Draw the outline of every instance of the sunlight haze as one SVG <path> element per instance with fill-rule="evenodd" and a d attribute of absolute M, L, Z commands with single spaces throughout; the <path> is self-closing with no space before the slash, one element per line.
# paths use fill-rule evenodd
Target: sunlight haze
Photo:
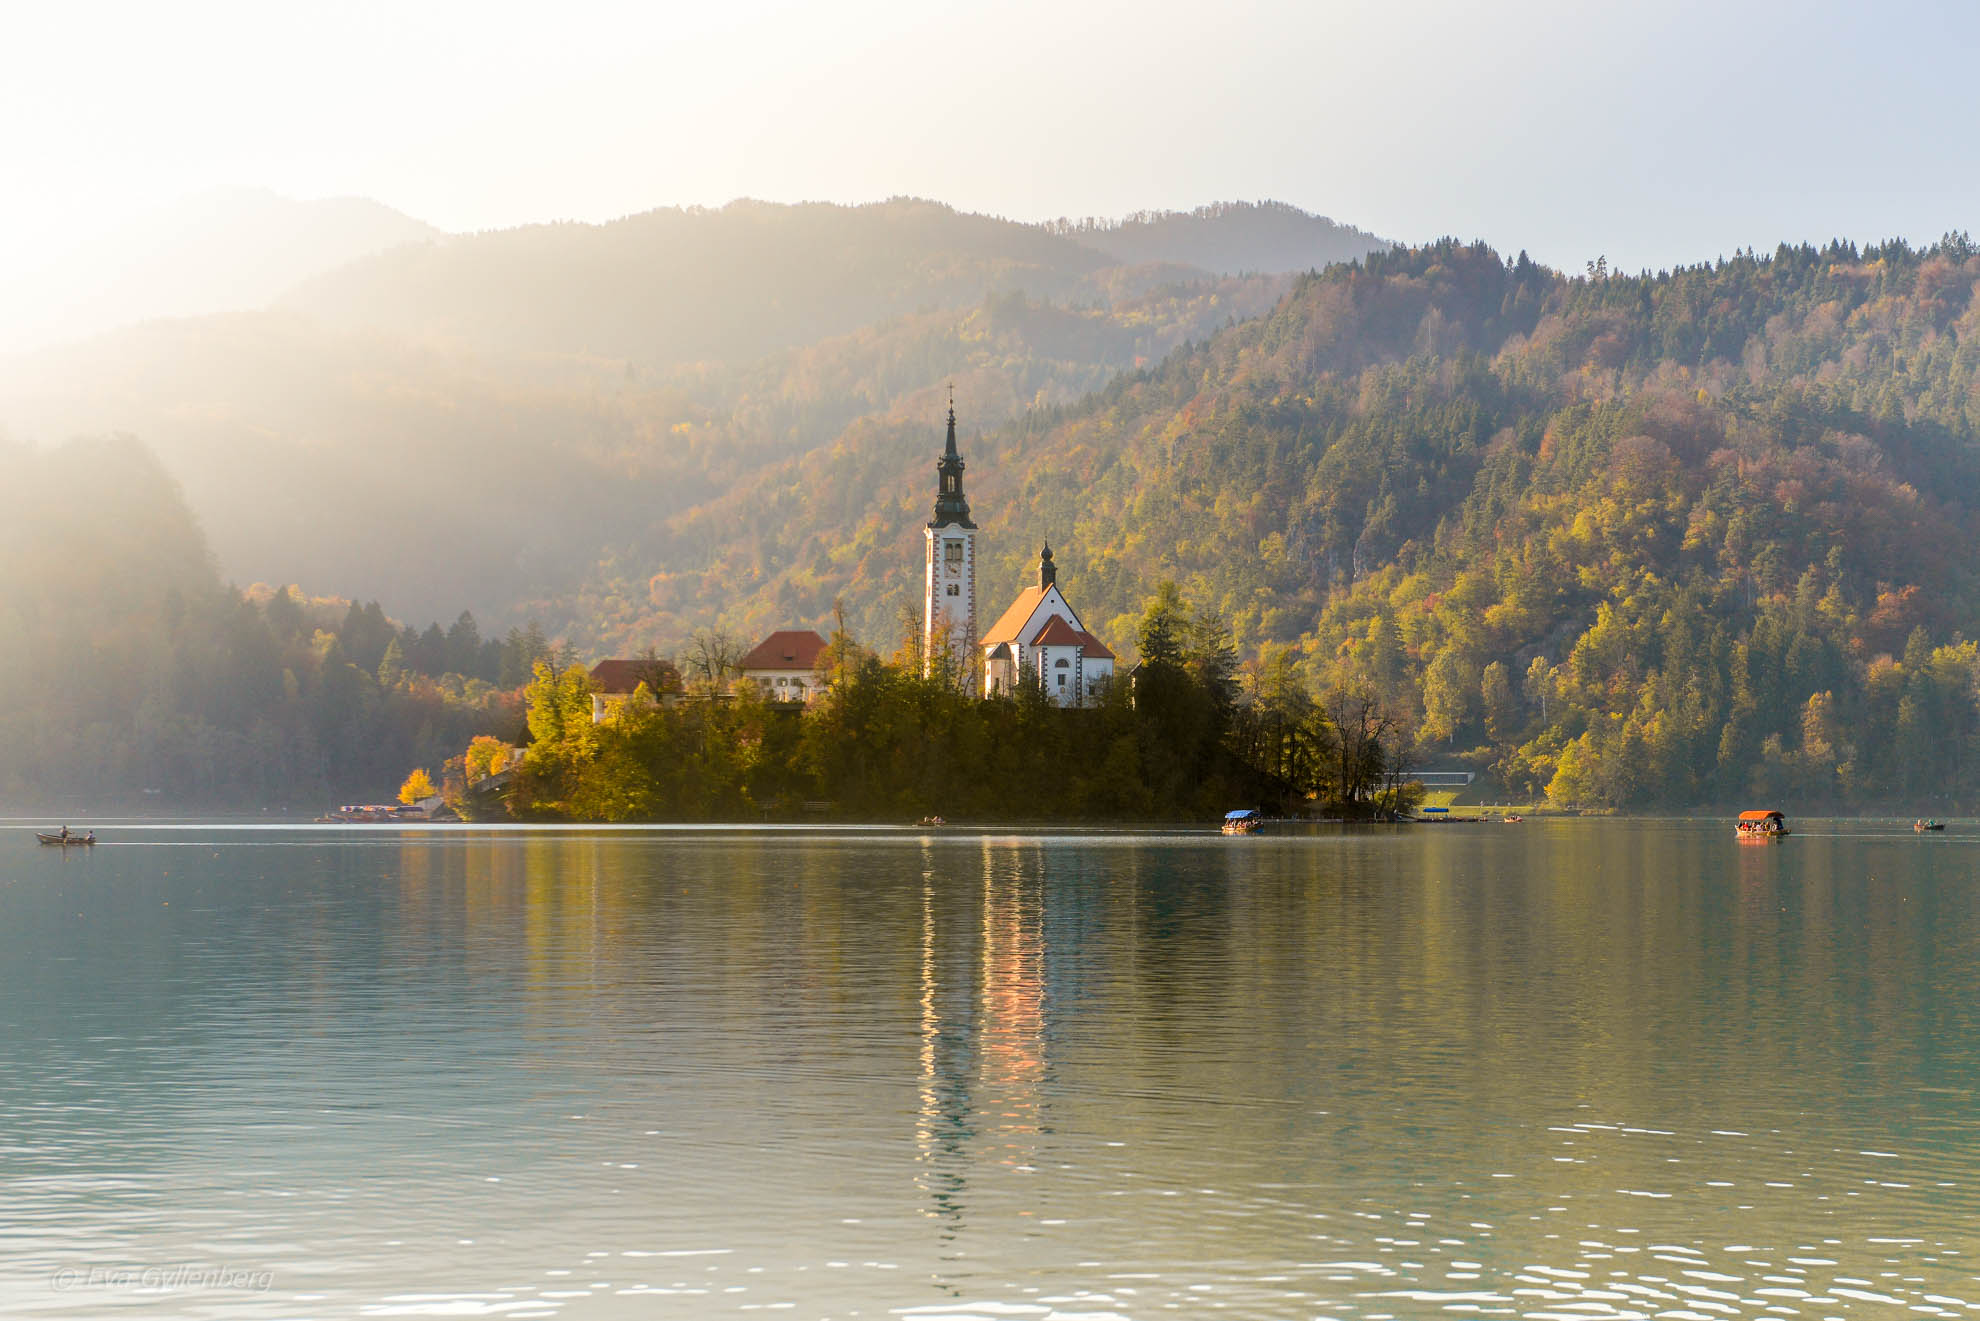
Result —
<path fill-rule="evenodd" d="M 1969 225 L 1976 188 L 1972 146 L 1950 130 L 1972 117 L 1967 61 L 1978 22 L 1966 7 L 1900 4 L 1867 13 L 1844 5 L 1706 4 L 1600 8 L 1535 0 L 1493 7 L 1437 3 L 924 5 L 887 2 L 525 6 L 452 3 L 279 6 L 208 1 L 186 5 L 73 4 L 13 13 L 0 72 L 10 204 L 0 221 L 1 279 L 128 221 L 215 188 L 263 187 L 294 198 L 369 197 L 450 232 L 558 219 L 597 221 L 668 204 L 719 205 L 733 199 L 868 201 L 907 193 L 1023 220 L 1273 197 L 1400 240 L 1475 236 L 1571 270 L 1602 253 L 1626 269 L 1695 260 L 1783 238 L 1926 238 Z"/>

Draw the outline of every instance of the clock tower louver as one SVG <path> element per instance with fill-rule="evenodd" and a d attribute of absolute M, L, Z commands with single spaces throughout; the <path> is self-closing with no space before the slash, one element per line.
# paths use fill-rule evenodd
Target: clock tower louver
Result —
<path fill-rule="evenodd" d="M 940 666 L 962 683 L 968 683 L 976 658 L 977 645 L 975 537 L 976 530 L 963 489 L 964 464 L 956 445 L 956 416 L 951 396 L 944 453 L 938 461 L 938 492 L 933 518 L 926 524 L 926 584 L 924 600 L 923 674 L 934 675 Z"/>

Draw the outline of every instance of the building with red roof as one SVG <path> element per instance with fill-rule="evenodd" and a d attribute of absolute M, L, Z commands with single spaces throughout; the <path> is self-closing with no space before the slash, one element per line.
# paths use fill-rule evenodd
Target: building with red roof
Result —
<path fill-rule="evenodd" d="M 1090 705 L 1114 676 L 1115 654 L 1086 628 L 1058 588 L 1053 555 L 1048 544 L 1040 554 L 1038 585 L 1024 589 L 982 639 L 986 697 L 1014 691 L 1021 678 L 1034 678 L 1048 697 L 1063 707 Z"/>
<path fill-rule="evenodd" d="M 755 682 L 775 701 L 813 701 L 824 687 L 817 673 L 818 661 L 828 645 L 824 637 L 812 630 L 779 630 L 772 633 L 743 657 L 739 666 L 741 676 Z"/>
<path fill-rule="evenodd" d="M 622 708 L 644 685 L 651 701 L 659 702 L 678 697 L 682 690 L 681 676 L 671 661 L 648 656 L 643 658 L 601 660 L 591 668 L 593 722 L 600 723 Z"/>

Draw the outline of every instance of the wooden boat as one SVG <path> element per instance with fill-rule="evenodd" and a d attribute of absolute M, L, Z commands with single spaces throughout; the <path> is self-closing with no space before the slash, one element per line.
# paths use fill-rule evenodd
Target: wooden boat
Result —
<path fill-rule="evenodd" d="M 1736 824 L 1736 831 L 1740 839 L 1758 839 L 1765 840 L 1783 838 L 1791 833 L 1780 810 L 1756 809 L 1741 812 Z"/>
<path fill-rule="evenodd" d="M 93 831 L 85 835 L 36 832 L 39 843 L 44 846 L 67 847 L 82 847 L 93 846 L 96 841 Z"/>
<path fill-rule="evenodd" d="M 1945 831 L 1946 827 L 1945 823 L 1932 819 L 1921 819 L 1914 822 L 1914 831 L 1920 833 Z"/>
<path fill-rule="evenodd" d="M 1221 832 L 1226 835 L 1245 835 L 1256 833 L 1263 827 L 1265 820 L 1263 813 L 1256 809 L 1241 809 L 1227 813 L 1221 827 Z"/>

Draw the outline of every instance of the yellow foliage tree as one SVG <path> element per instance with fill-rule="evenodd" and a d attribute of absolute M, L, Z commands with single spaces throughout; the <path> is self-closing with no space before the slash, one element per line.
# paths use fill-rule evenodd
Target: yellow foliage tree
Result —
<path fill-rule="evenodd" d="M 411 805 L 423 799 L 433 797 L 437 791 L 429 774 L 422 768 L 415 768 L 407 777 L 400 789 L 398 799 L 403 804 Z"/>
<path fill-rule="evenodd" d="M 488 735 L 478 735 L 471 741 L 465 753 L 464 772 L 467 782 L 473 783 L 503 771 L 509 764 L 510 748 L 500 740 Z"/>

